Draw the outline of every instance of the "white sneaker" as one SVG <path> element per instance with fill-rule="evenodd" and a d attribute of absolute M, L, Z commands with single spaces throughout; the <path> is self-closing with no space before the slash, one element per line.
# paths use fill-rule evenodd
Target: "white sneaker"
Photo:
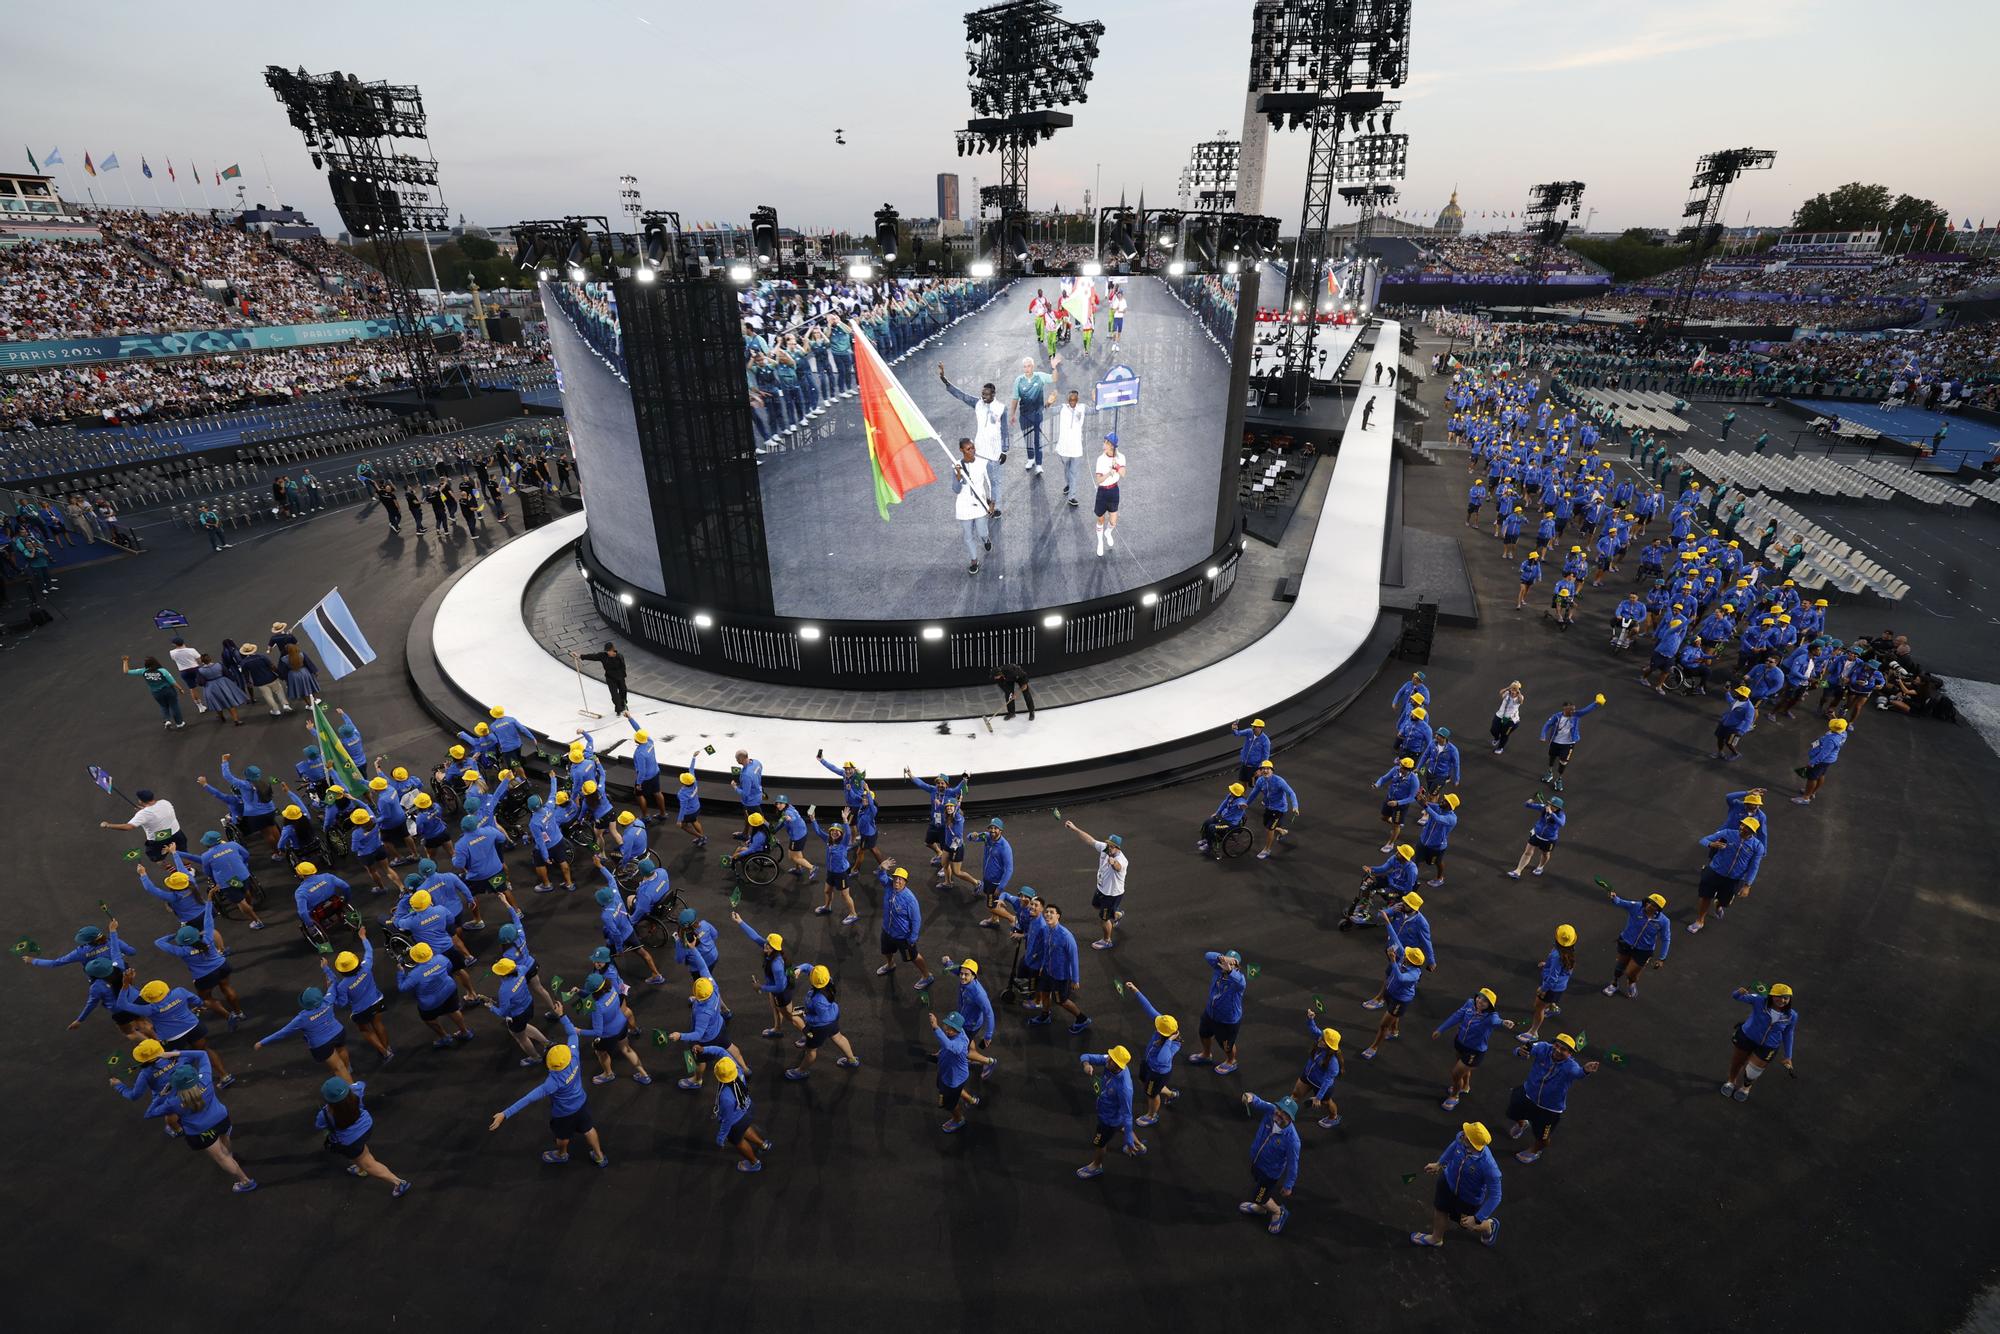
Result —
<path fill-rule="evenodd" d="M 1618 983 L 1614 982 L 1605 986 L 1602 990 L 1602 994 L 1608 998 L 1617 994 L 1619 989 Z"/>
<path fill-rule="evenodd" d="M 1115 547 L 1115 529 L 1106 529 L 1106 542 L 1108 546 Z"/>
<path fill-rule="evenodd" d="M 1101 529 L 1099 533 L 1096 546 L 1096 556 L 1101 557 L 1104 553 L 1105 545 Z"/>
<path fill-rule="evenodd" d="M 1636 998 L 1639 993 L 1636 983 L 1628 983 L 1626 987 L 1625 992 L 1628 998 Z"/>
<path fill-rule="evenodd" d="M 1036 464 L 1033 470 L 1036 476 L 1044 475 L 1045 469 L 1042 464 Z"/>
<path fill-rule="evenodd" d="M 1697 933 L 1703 929 L 1704 923 L 1697 921 L 1689 924 L 1687 929 L 1690 934 Z"/>

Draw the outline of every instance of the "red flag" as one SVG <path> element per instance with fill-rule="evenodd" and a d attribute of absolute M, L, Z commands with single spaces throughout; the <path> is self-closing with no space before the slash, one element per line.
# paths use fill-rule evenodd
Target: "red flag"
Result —
<path fill-rule="evenodd" d="M 879 515 L 888 522 L 888 505 L 899 503 L 909 491 L 937 480 L 919 441 L 941 439 L 858 326 L 850 322 L 848 328 L 853 341 L 858 385 Z"/>

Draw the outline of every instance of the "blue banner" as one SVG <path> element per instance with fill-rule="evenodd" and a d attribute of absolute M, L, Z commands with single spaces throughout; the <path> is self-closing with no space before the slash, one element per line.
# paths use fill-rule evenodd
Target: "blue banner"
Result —
<path fill-rule="evenodd" d="M 17 370 L 105 361 L 173 358 L 335 344 L 393 337 L 397 322 L 386 317 L 348 321 L 92 338 L 0 343 L 0 370 Z M 463 317 L 435 314 L 423 317 L 435 334 L 464 333 Z"/>

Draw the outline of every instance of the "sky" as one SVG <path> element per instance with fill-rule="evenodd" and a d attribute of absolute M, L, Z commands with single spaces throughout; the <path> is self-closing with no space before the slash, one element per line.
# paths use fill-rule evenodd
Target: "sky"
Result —
<path fill-rule="evenodd" d="M 89 21 L 9 24 L 4 70 L 13 140 L 41 158 L 58 146 L 79 192 L 88 183 L 102 202 L 177 202 L 164 165 L 171 157 L 189 204 L 201 203 L 186 168 L 199 167 L 217 204 L 216 171 L 240 163 L 253 201 L 294 203 L 330 234 L 341 230 L 326 187 L 260 76 L 267 63 L 421 86 L 448 209 L 487 226 L 571 213 L 617 215 L 619 175 L 635 175 L 646 206 L 677 209 L 685 221 L 735 219 L 768 202 L 787 226 L 864 228 L 884 201 L 911 218 L 935 213 L 935 173 L 997 180 L 996 157 L 957 157 L 952 133 L 969 115 L 960 6 L 937 0 L 768 0 L 752 5 L 576 0 L 563 7 L 504 0 L 254 7 L 99 0 Z M 1468 212 L 1520 210 L 1534 182 L 1581 178 L 1591 229 L 1678 225 L 1697 156 L 1743 145 L 1776 151 L 1774 169 L 1744 177 L 1728 198 L 1727 223 L 1782 223 L 1803 198 L 1854 179 L 1936 200 L 1955 220 L 2000 222 L 2000 139 L 1987 90 L 2000 40 L 2000 5 L 1941 0 L 1901 13 L 1857 0 L 1415 0 L 1410 81 L 1396 128 L 1410 135 L 1409 176 L 1399 206 L 1431 218 L 1456 187 Z M 1169 205 L 1192 144 L 1242 127 L 1252 0 L 1062 0 L 1065 17 L 1107 25 L 1088 103 L 1069 107 L 1077 122 L 1031 154 L 1030 205 L 1075 207 L 1101 179 L 1101 197 Z M 1272 135 L 1264 210 L 1296 223 L 1303 186 L 1305 134 Z M 118 155 L 122 170 L 85 182 L 84 152 Z"/>

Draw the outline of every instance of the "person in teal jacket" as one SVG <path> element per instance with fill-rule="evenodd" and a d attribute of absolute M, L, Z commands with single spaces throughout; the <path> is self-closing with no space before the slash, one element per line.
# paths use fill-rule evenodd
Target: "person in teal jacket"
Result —
<path fill-rule="evenodd" d="M 309 987 L 300 994 L 297 1012 L 278 1030 L 257 1041 L 254 1046 L 260 1049 L 294 1033 L 302 1033 L 313 1059 L 324 1062 L 334 1075 L 344 1080 L 352 1080 L 352 1073 L 346 1049 L 346 1038 L 336 1007 L 319 987 Z"/>
<path fill-rule="evenodd" d="M 1489 1247 L 1497 1242 L 1499 1222 L 1495 1214 L 1502 1198 L 1501 1172 L 1489 1148 L 1493 1138 L 1484 1123 L 1467 1121 L 1437 1160 L 1424 1165 L 1424 1171 L 1439 1178 L 1434 1195 L 1431 1230 L 1410 1233 L 1411 1244 L 1427 1247 L 1442 1246 L 1445 1229 L 1453 1223 L 1477 1235 Z"/>
<path fill-rule="evenodd" d="M 1142 1156 L 1147 1150 L 1134 1129 L 1132 1080 L 1129 1072 L 1130 1052 L 1123 1045 L 1114 1045 L 1104 1054 L 1085 1054 L 1081 1059 L 1084 1074 L 1096 1078 L 1096 1126 L 1092 1139 L 1093 1155 L 1089 1163 L 1076 1169 L 1076 1177 L 1087 1180 L 1103 1175 L 1103 1161 L 1107 1148 L 1115 1141 L 1122 1141 L 1123 1151 L 1129 1156 Z"/>
<path fill-rule="evenodd" d="M 1290 1198 L 1297 1179 L 1302 1144 L 1295 1123 L 1299 1105 L 1289 1095 L 1272 1104 L 1247 1091 L 1241 1095 L 1245 1108 L 1262 1118 L 1253 1139 L 1250 1161 L 1253 1179 L 1257 1188 L 1251 1200 L 1238 1203 L 1240 1212 L 1249 1215 L 1268 1215 L 1267 1233 L 1278 1235 L 1289 1221 L 1291 1209 L 1280 1201 Z"/>
<path fill-rule="evenodd" d="M 1740 1102 L 1747 1100 L 1754 1084 L 1775 1057 L 1789 1073 L 1793 1070 L 1793 1053 L 1798 1015 L 1794 1007 L 1793 989 L 1786 983 L 1770 985 L 1768 992 L 1746 988 L 1732 990 L 1731 998 L 1749 1007 L 1748 1016 L 1735 1027 L 1729 1077 L 1720 1088 L 1722 1095 Z"/>

